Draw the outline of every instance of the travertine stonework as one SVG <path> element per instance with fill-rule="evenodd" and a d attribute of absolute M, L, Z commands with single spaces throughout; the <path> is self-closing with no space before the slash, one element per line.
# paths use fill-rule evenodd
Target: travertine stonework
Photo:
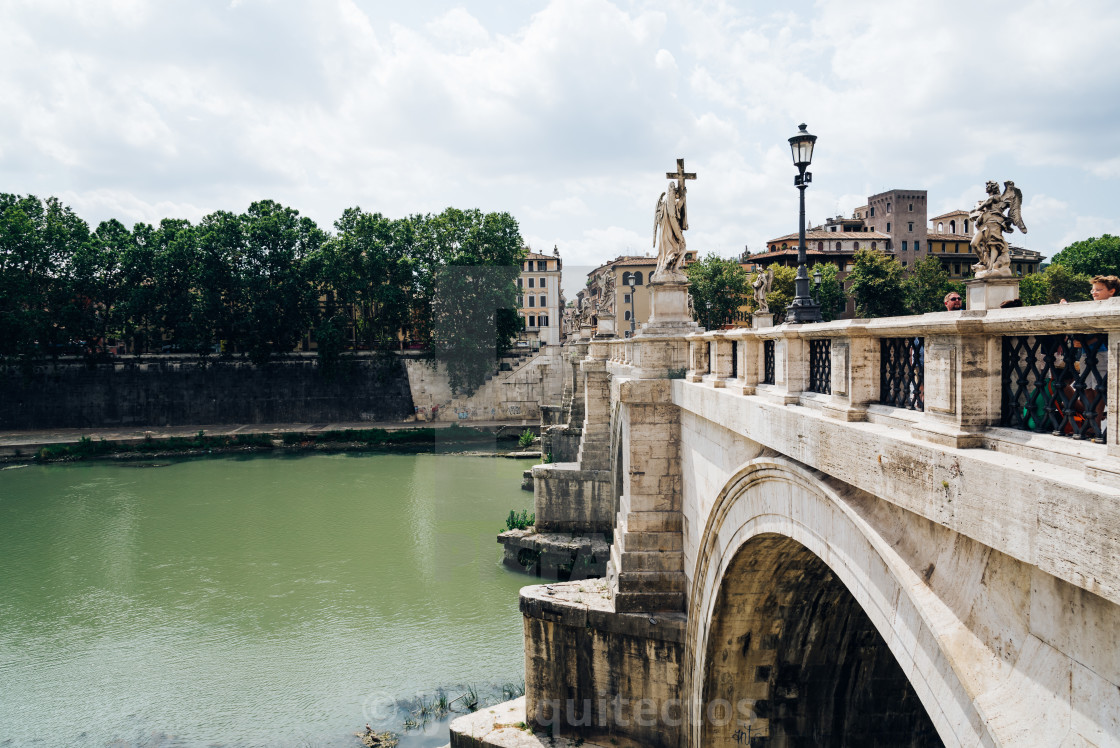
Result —
<path fill-rule="evenodd" d="M 1001 428 L 1003 336 L 1074 332 L 1107 335 L 1108 401 L 1120 403 L 1120 300 L 1035 308 L 934 313 L 920 316 L 592 342 L 581 368 L 585 386 L 584 440 L 577 463 L 561 469 L 598 471 L 600 510 L 613 516 L 611 562 L 601 590 L 538 586 L 521 591 L 526 625 L 527 721 L 542 728 L 557 716 L 538 705 L 579 695 L 589 698 L 586 724 L 563 724 L 564 734 L 668 747 L 896 742 L 912 745 L 1120 746 L 1120 445 L 1116 405 L 1108 407 L 1106 444 Z M 880 405 L 880 338 L 923 338 L 923 411 Z M 622 719 L 598 698 L 647 699 L 660 721 L 653 727 Z M 809 391 L 811 340 L 830 339 L 828 394 Z M 547 499 L 559 512 L 565 503 L 563 492 L 552 487 Z M 772 383 L 763 362 L 768 340 L 774 351 Z M 720 703 L 731 708 L 729 720 L 721 720 Z"/>

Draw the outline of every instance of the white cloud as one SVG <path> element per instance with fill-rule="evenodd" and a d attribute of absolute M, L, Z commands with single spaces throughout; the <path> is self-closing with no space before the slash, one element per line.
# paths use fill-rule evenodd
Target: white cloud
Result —
<path fill-rule="evenodd" d="M 797 198 L 786 140 L 802 120 L 820 137 L 806 206 L 812 221 L 853 210 L 871 193 L 902 186 L 929 190 L 931 214 L 976 203 L 987 179 L 1013 179 L 1026 193 L 1027 245 L 1050 254 L 1075 231 L 1104 230 L 1106 219 L 1071 217 L 1110 215 L 1120 172 L 1120 102 L 1110 93 L 1120 72 L 1112 47 L 1120 27 L 1120 9 L 1096 0 L 1072 4 L 1037 0 L 1012 8 L 954 1 L 889 10 L 872 0 L 827 0 L 748 8 L 722 0 L 698 4 L 681 0 L 542 0 L 529 6 L 467 3 L 428 14 L 420 7 L 341 0 L 320 3 L 243 0 L 223 6 L 176 0 L 121 0 L 96 5 L 76 0 L 37 0 L 0 4 L 0 190 L 62 195 L 92 224 L 104 218 L 158 220 L 158 211 L 195 218 L 215 209 L 243 210 L 251 200 L 268 197 L 288 202 L 326 227 L 351 204 L 393 215 L 440 210 L 449 205 L 511 211 L 535 246 L 559 247 L 567 263 L 595 264 L 626 251 L 646 251 L 654 203 L 678 156 L 700 177 L 689 185 L 690 247 L 730 255 L 796 229 Z"/>

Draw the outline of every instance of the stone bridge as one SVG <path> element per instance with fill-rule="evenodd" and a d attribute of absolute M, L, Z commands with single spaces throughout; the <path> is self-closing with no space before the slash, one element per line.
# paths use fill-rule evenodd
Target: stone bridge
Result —
<path fill-rule="evenodd" d="M 539 531 L 605 532 L 611 545 L 607 577 L 523 588 L 527 696 L 507 708 L 538 730 L 586 745 L 699 746 L 933 745 L 998 746 L 1120 746 L 1120 426 L 1117 422 L 1120 300 L 702 333 L 667 312 L 632 338 L 581 342 L 574 395 L 581 399 L 578 453 L 563 461 L 533 468 Z M 453 724 L 452 745 L 528 745 L 533 741 L 492 713 Z"/>

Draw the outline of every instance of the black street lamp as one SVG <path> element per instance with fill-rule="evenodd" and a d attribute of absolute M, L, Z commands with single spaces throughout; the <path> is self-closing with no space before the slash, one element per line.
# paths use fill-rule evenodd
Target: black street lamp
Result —
<path fill-rule="evenodd" d="M 800 124 L 798 134 L 789 138 L 794 164 L 800 172 L 795 178 L 795 184 L 800 193 L 798 268 L 795 280 L 795 297 L 787 308 L 786 321 L 794 323 L 822 322 L 819 306 L 810 295 L 809 279 L 806 266 L 807 262 L 805 236 L 805 190 L 812 179 L 811 173 L 806 171 L 811 162 L 813 150 L 817 136 L 808 133 L 805 124 Z"/>
<path fill-rule="evenodd" d="M 634 313 L 636 277 L 634 273 L 631 273 L 627 279 L 626 282 L 630 289 L 630 337 L 633 337 L 635 332 L 635 311 Z"/>

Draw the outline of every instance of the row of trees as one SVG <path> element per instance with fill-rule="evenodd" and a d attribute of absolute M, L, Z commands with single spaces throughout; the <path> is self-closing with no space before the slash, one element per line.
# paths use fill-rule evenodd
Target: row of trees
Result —
<path fill-rule="evenodd" d="M 403 330 L 413 341 L 459 358 L 478 358 L 470 351 L 490 351 L 483 369 L 492 365 L 494 351 L 508 349 L 519 328 L 515 280 L 524 250 L 516 220 L 510 214 L 448 209 L 439 214 L 392 219 L 354 207 L 345 211 L 329 233 L 293 208 L 268 200 L 253 203 L 243 214 L 217 210 L 196 224 L 180 219 L 164 219 L 157 225 L 138 223 L 130 229 L 117 220 L 104 221 L 93 230 L 59 199 L 0 194 L 0 357 L 29 357 L 62 352 L 102 353 L 107 340 L 120 340 L 134 353 L 173 350 L 205 354 L 217 350 L 246 354 L 258 363 L 293 350 L 309 331 L 326 361 L 343 351 L 353 326 L 359 343 L 374 349 L 395 347 Z M 459 371 L 462 385 L 478 376 Z"/>
<path fill-rule="evenodd" d="M 830 262 L 809 267 L 810 276 L 819 269 L 822 281 L 812 289 L 825 321 L 838 318 L 851 297 L 857 317 L 883 317 L 944 311 L 943 299 L 951 291 L 963 293 L 963 283 L 952 280 L 938 257 L 928 256 L 905 269 L 896 259 L 876 250 L 862 249 L 855 254 L 852 268 L 843 283 L 838 278 L 838 267 Z M 1120 275 L 1120 237 L 1106 235 L 1075 242 L 1054 256 L 1051 264 L 1041 272 L 1020 279 L 1020 294 L 1024 305 L 1055 304 L 1064 299 L 1069 302 L 1090 300 L 1090 278 L 1094 275 Z M 756 309 L 751 287 L 752 277 L 736 262 L 711 254 L 687 267 L 697 322 L 708 329 L 719 328 Z M 794 297 L 795 267 L 774 266 L 773 284 L 767 298 L 769 309 L 780 317 Z"/>

